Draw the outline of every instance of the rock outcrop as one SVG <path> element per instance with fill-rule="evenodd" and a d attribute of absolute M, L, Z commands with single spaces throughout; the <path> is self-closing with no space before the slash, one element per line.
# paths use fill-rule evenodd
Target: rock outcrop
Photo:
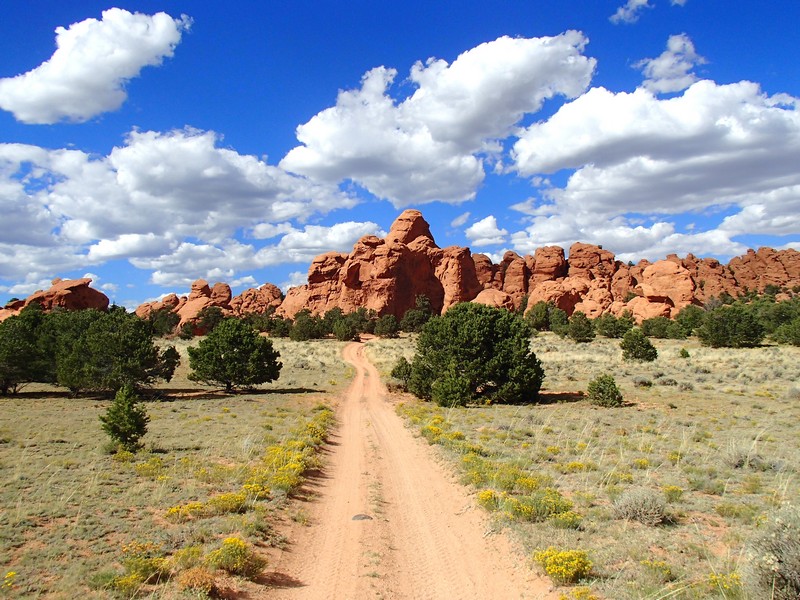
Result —
<path fill-rule="evenodd" d="M 429 225 L 417 210 L 406 210 L 398 217 L 384 240 L 370 235 L 358 241 L 350 254 L 330 253 L 319 256 L 312 263 L 306 285 L 290 289 L 277 313 L 290 317 L 305 308 L 320 315 L 337 306 L 347 313 L 362 306 L 382 314 L 392 314 L 399 318 L 413 305 L 417 294 L 427 295 L 434 311 L 444 311 L 458 302 L 469 301 L 518 309 L 527 295 L 529 309 L 539 301 L 551 302 L 569 314 L 579 310 L 594 318 L 605 313 L 620 314 L 629 310 L 638 321 L 656 316 L 673 317 L 688 304 L 702 305 L 708 298 L 726 293 L 736 296 L 747 288 L 762 291 L 768 284 L 783 287 L 800 285 L 800 254 L 792 250 L 777 251 L 764 248 L 733 260 L 727 267 L 715 259 L 700 259 L 690 254 L 684 260 L 674 255 L 653 263 L 643 260 L 636 264 L 626 264 L 616 259 L 613 253 L 598 246 L 579 242 L 572 245 L 567 256 L 562 248 L 554 246 L 539 247 L 531 257 L 508 251 L 497 265 L 485 254 L 472 254 L 468 248 L 452 247 L 441 249 L 435 244 Z"/>
<path fill-rule="evenodd" d="M 234 297 L 228 284 L 219 282 L 211 286 L 204 279 L 198 279 L 192 283 L 189 295 L 180 297 L 173 293 L 165 297 L 161 300 L 142 304 L 135 311 L 138 316 L 145 319 L 152 313 L 164 309 L 177 313 L 180 317 L 179 328 L 187 323 L 196 322 L 201 311 L 210 307 L 219 307 L 225 316 L 241 316 L 251 313 L 263 314 L 278 307 L 283 300 L 283 295 L 279 288 L 271 284 L 267 283 L 256 289 L 247 289 L 238 296 Z"/>
<path fill-rule="evenodd" d="M 304 308 L 318 315 L 338 307 L 347 314 L 361 307 L 400 318 L 414 306 L 417 294 L 427 296 L 434 311 L 441 312 L 460 302 L 471 301 L 518 310 L 526 297 L 528 309 L 540 301 L 551 302 L 569 314 L 580 310 L 592 318 L 608 313 L 619 315 L 629 310 L 638 321 L 657 316 L 674 317 L 685 305 L 705 303 L 709 298 L 727 294 L 735 296 L 748 290 L 762 291 L 768 286 L 787 288 L 800 286 L 800 253 L 793 250 L 758 249 L 731 260 L 727 266 L 712 258 L 698 258 L 691 254 L 682 259 L 673 254 L 653 263 L 643 260 L 636 264 L 619 262 L 613 253 L 599 246 L 577 242 L 567 252 L 557 246 L 538 247 L 533 255 L 521 256 L 509 250 L 496 265 L 488 256 L 455 246 L 440 249 L 435 242 L 429 225 L 418 210 L 406 210 L 397 218 L 384 239 L 369 235 L 358 240 L 350 253 L 330 252 L 316 257 L 309 267 L 307 284 L 290 289 L 284 299 L 279 289 L 269 283 L 232 298 L 229 286 L 219 283 L 211 287 L 203 279 L 195 282 L 189 295 L 180 298 L 173 294 L 156 303 L 142 305 L 136 312 L 145 318 L 150 311 L 165 307 L 178 313 L 182 322 L 190 322 L 204 307 L 219 306 L 225 314 L 237 315 L 274 310 L 281 316 L 292 317 Z"/>
<path fill-rule="evenodd" d="M 7 304 L 0 312 L 0 321 L 17 314 L 25 307 L 31 304 L 38 303 L 46 312 L 58 307 L 67 310 L 94 309 L 105 311 L 109 306 L 109 298 L 101 292 L 88 286 L 92 281 L 89 277 L 80 279 L 68 280 L 54 279 L 51 286 L 48 290 L 35 292 L 26 299 Z"/>

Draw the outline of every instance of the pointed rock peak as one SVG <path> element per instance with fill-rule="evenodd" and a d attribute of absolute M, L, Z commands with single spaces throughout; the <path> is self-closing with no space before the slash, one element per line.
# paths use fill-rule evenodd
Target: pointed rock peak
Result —
<path fill-rule="evenodd" d="M 430 226 L 423 216 L 418 210 L 408 209 L 399 215 L 392 225 L 386 239 L 386 243 L 397 243 L 408 244 L 420 237 L 424 237 L 433 241 L 433 237 L 430 231 Z"/>

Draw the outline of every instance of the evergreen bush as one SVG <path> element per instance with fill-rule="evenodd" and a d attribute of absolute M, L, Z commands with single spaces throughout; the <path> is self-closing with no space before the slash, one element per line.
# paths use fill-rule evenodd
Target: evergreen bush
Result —
<path fill-rule="evenodd" d="M 608 374 L 602 374 L 593 379 L 588 386 L 588 396 L 591 403 L 603 407 L 614 407 L 621 406 L 623 402 L 623 397 L 619 389 L 613 376 Z"/>

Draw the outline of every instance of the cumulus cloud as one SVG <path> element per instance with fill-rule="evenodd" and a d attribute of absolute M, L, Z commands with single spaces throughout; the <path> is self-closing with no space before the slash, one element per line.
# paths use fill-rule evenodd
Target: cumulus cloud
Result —
<path fill-rule="evenodd" d="M 344 222 L 328 226 L 307 225 L 301 230 L 295 229 L 285 235 L 275 244 L 258 248 L 235 239 L 228 239 L 221 242 L 200 244 L 187 241 L 182 242 L 173 250 L 151 258 L 139 257 L 131 259 L 131 263 L 138 268 L 154 271 L 150 280 L 158 285 L 171 286 L 187 286 L 198 277 L 218 281 L 231 281 L 239 273 L 271 266 L 309 261 L 319 254 L 330 251 L 349 252 L 357 240 L 365 235 L 387 235 L 373 222 Z"/>
<path fill-rule="evenodd" d="M 183 32 L 190 27 L 191 21 L 186 15 L 177 20 L 162 12 L 151 16 L 115 8 L 103 11 L 101 20 L 89 19 L 56 29 L 56 51 L 50 59 L 29 72 L 9 78 L 0 79 L 0 108 L 12 112 L 17 120 L 33 124 L 49 124 L 64 120 L 82 122 L 102 113 L 118 109 L 126 99 L 125 83 L 138 75 L 143 67 L 161 64 L 164 58 L 172 56 Z"/>
<path fill-rule="evenodd" d="M 497 245 L 505 243 L 508 230 L 499 228 L 495 216 L 490 215 L 483 219 L 474 223 L 465 230 L 465 234 L 473 246 L 478 246 Z"/>
<path fill-rule="evenodd" d="M 315 183 L 304 177 L 292 175 L 257 158 L 219 147 L 219 137 L 214 133 L 186 129 L 166 133 L 134 131 L 106 157 L 98 157 L 76 150 L 50 150 L 23 144 L 0 144 L 0 208 L 5 216 L 0 222 L 0 279 L 37 278 L 53 273 L 116 259 L 132 258 L 142 265 L 157 258 L 174 255 L 178 261 L 184 260 L 184 273 L 191 273 L 196 266 L 208 275 L 215 259 L 226 265 L 222 273 L 236 273 L 235 264 L 220 256 L 219 249 L 238 233 L 253 231 L 259 239 L 295 232 L 289 220 L 301 222 L 339 208 L 353 207 L 357 201 L 332 186 Z M 248 245 L 245 249 L 232 248 L 233 256 L 253 257 L 258 250 Z"/>
<path fill-rule="evenodd" d="M 724 255 L 740 253 L 745 247 L 733 238 L 744 233 L 784 235 L 797 231 L 796 216 L 800 203 L 800 117 L 797 100 L 783 95 L 767 96 L 751 81 L 721 86 L 710 81 L 698 81 L 680 96 L 662 100 L 643 87 L 631 93 L 614 93 L 598 87 L 562 107 L 550 120 L 530 126 L 514 146 L 513 157 L 518 173 L 532 177 L 574 169 L 564 186 L 540 189 L 541 198 L 514 206 L 531 217 L 529 226 L 511 237 L 520 251 L 549 243 L 567 244 L 579 238 L 632 254 L 655 256 L 664 251 L 699 251 Z M 667 216 L 686 212 L 719 211 L 723 208 L 732 213 L 708 231 L 678 232 Z M 645 217 L 650 224 L 637 223 L 636 214 Z"/>
<path fill-rule="evenodd" d="M 299 271 L 295 271 L 290 273 L 289 274 L 287 280 L 279 284 L 278 286 L 285 294 L 291 287 L 298 287 L 307 283 L 307 274 Z"/>
<path fill-rule="evenodd" d="M 706 60 L 696 52 L 694 45 L 686 34 L 672 35 L 668 40 L 667 48 L 658 58 L 640 60 L 635 66 L 643 71 L 645 76 L 644 87 L 655 93 L 665 93 L 678 92 L 687 88 L 698 80 L 697 76 L 692 72 L 695 66 L 705 64 Z"/>
<path fill-rule="evenodd" d="M 500 151 L 497 140 L 510 135 L 523 116 L 538 111 L 546 99 L 559 95 L 573 98 L 587 88 L 596 62 L 581 55 L 587 40 L 581 33 L 570 31 L 558 36 L 528 39 L 503 37 L 480 45 L 460 55 L 452 64 L 438 58 L 415 63 L 408 79 L 417 90 L 402 102 L 396 102 L 389 92 L 398 71 L 384 67 L 373 68 L 363 76 L 360 89 L 340 91 L 335 106 L 322 111 L 297 129 L 297 137 L 301 144 L 289 152 L 279 165 L 287 170 L 331 183 L 352 180 L 377 196 L 390 200 L 397 208 L 438 200 L 455 203 L 473 198 L 484 177 L 484 158 Z"/>
<path fill-rule="evenodd" d="M 653 5 L 650 4 L 648 0 L 627 0 L 625 4 L 619 7 L 617 10 L 609 19 L 614 24 L 624 23 L 628 24 L 635 23 L 639 18 L 641 11 L 647 8 L 653 8 Z"/>

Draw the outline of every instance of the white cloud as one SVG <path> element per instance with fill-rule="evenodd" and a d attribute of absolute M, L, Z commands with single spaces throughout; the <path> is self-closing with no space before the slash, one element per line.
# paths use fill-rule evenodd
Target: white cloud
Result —
<path fill-rule="evenodd" d="M 541 190 L 542 199 L 527 201 L 511 207 L 531 216 L 531 226 L 512 235 L 516 249 L 527 252 L 543 244 L 567 245 L 576 240 L 601 243 L 623 255 L 657 257 L 665 252 L 690 251 L 722 255 L 738 254 L 746 248 L 733 238 L 744 233 L 784 235 L 796 232 L 800 195 L 800 117 L 797 100 L 783 96 L 767 96 L 751 81 L 722 86 L 710 81 L 698 81 L 678 97 L 661 100 L 643 88 L 631 93 L 613 93 L 597 87 L 560 109 L 550 120 L 530 126 L 514 147 L 513 156 L 519 173 L 532 177 L 565 169 L 574 170 L 563 187 L 546 187 Z M 718 211 L 724 206 L 731 214 L 710 230 L 679 233 L 665 216 L 688 212 Z M 650 225 L 635 222 L 631 215 L 649 216 Z"/>
<path fill-rule="evenodd" d="M 473 246 L 479 246 L 496 245 L 505 243 L 509 231 L 499 228 L 495 217 L 491 215 L 473 224 L 465 230 L 465 234 Z"/>
<path fill-rule="evenodd" d="M 286 172 L 259 159 L 217 146 L 220 138 L 213 132 L 182 130 L 166 133 L 134 131 L 106 157 L 96 157 L 77 150 L 50 150 L 22 144 L 0 144 L 0 208 L 5 216 L 0 222 L 0 277 L 7 279 L 31 278 L 36 281 L 53 273 L 124 258 L 143 261 L 177 252 L 184 240 L 191 238 L 195 247 L 210 249 L 224 244 L 242 230 L 293 232 L 286 219 L 301 221 L 340 208 L 352 208 L 357 201 L 330 185 L 321 185 Z M 187 261 L 184 272 L 190 273 L 194 263 Z M 203 272 L 212 269 L 207 256 Z M 235 265 L 227 264 L 226 269 L 236 271 Z"/>
<path fill-rule="evenodd" d="M 614 24 L 624 23 L 628 24 L 635 23 L 639 18 L 639 13 L 644 9 L 649 8 L 653 8 L 653 5 L 649 4 L 648 0 L 627 0 L 625 4 L 619 7 L 617 10 L 609 19 Z"/>
<path fill-rule="evenodd" d="M 10 78 L 0 79 L 0 108 L 12 112 L 17 120 L 27 123 L 54 123 L 62 120 L 85 121 L 99 114 L 118 109 L 126 99 L 125 83 L 137 76 L 144 66 L 159 65 L 165 57 L 171 57 L 181 38 L 182 32 L 190 27 L 191 21 L 187 16 L 175 20 L 163 12 L 150 16 L 113 7 L 102 13 L 102 20 L 89 19 L 56 29 L 56 51 L 50 59 L 29 72 Z"/>
<path fill-rule="evenodd" d="M 260 223 L 253 228 L 251 233 L 253 238 L 260 239 L 270 239 L 295 230 L 291 223 L 287 222 L 274 224 L 270 223 Z"/>
<path fill-rule="evenodd" d="M 697 76 L 692 72 L 695 66 L 705 64 L 706 60 L 702 56 L 698 55 L 690 38 L 685 34 L 673 35 L 668 39 L 667 48 L 658 58 L 640 60 L 635 66 L 643 71 L 645 76 L 644 87 L 655 93 L 665 93 L 678 92 L 687 88 L 698 80 Z"/>
<path fill-rule="evenodd" d="M 298 287 L 306 284 L 308 280 L 307 279 L 307 274 L 299 271 L 289 273 L 287 280 L 280 283 L 278 286 L 285 294 L 290 288 L 294 287 Z"/>
<path fill-rule="evenodd" d="M 459 228 L 463 226 L 469 220 L 471 213 L 469 212 L 464 212 L 455 218 L 450 222 L 450 226 L 454 228 Z"/>
<path fill-rule="evenodd" d="M 234 239 L 228 239 L 221 242 L 200 244 L 186 241 L 179 244 L 175 249 L 158 256 L 132 258 L 131 263 L 138 268 L 153 271 L 151 282 L 165 286 L 189 286 L 198 276 L 210 281 L 232 281 L 238 273 L 282 264 L 308 262 L 321 253 L 332 251 L 349 252 L 357 240 L 365 235 L 387 235 L 375 223 L 343 222 L 328 227 L 318 226 L 305 226 L 303 230 L 295 230 L 283 236 L 277 244 L 257 248 Z"/>
<path fill-rule="evenodd" d="M 340 92 L 335 106 L 322 111 L 297 129 L 297 137 L 302 145 L 292 149 L 279 164 L 287 170 L 332 183 L 351 179 L 377 196 L 388 199 L 398 208 L 438 200 L 455 203 L 473 198 L 484 177 L 484 155 L 495 155 L 500 149 L 495 140 L 509 136 L 523 115 L 538 111 L 545 100 L 556 95 L 574 97 L 586 89 L 596 62 L 581 55 L 588 40 L 578 32 L 571 31 L 555 37 L 525 39 L 504 37 L 478 46 L 462 54 L 451 64 L 439 59 L 416 62 L 408 80 L 417 87 L 411 96 L 397 104 L 388 92 L 398 72 L 380 66 L 365 73 L 359 89 Z"/>
<path fill-rule="evenodd" d="M 563 107 L 548 121 L 531 126 L 514 146 L 513 156 L 519 173 L 531 176 L 567 169 L 577 169 L 564 188 L 552 188 L 545 194 L 561 206 L 595 213 L 599 216 L 631 211 L 674 213 L 722 204 L 753 203 L 753 193 L 758 196 L 800 184 L 800 174 L 795 167 L 800 161 L 800 116 L 795 105 L 779 104 L 775 98 L 764 95 L 756 84 L 748 82 L 720 86 L 711 81 L 699 81 L 678 97 L 660 101 L 644 88 L 631 93 L 613 93 L 601 88 L 595 88 Z"/>
<path fill-rule="evenodd" d="M 378 225 L 372 222 L 351 222 L 336 223 L 331 227 L 317 226 L 305 226 L 303 231 L 295 230 L 285 235 L 280 241 L 277 248 L 283 251 L 291 252 L 296 251 L 312 258 L 321 253 L 331 251 L 349 251 L 358 239 L 367 235 L 375 235 L 383 238 L 387 235 Z"/>

